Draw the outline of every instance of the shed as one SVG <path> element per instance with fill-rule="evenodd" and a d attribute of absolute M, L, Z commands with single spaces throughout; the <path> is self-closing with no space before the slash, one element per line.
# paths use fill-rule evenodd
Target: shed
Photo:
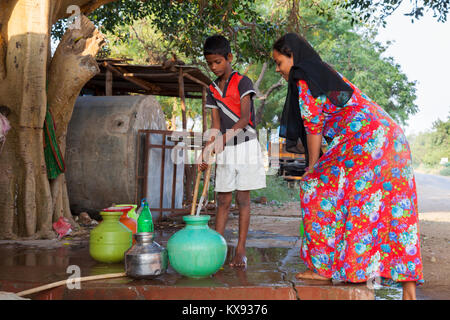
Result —
<path fill-rule="evenodd" d="M 82 93 L 89 93 L 97 96 L 104 95 L 108 96 L 113 95 L 121 95 L 138 94 L 180 97 L 181 101 L 183 130 L 186 130 L 186 111 L 185 98 L 202 99 L 203 103 L 202 111 L 203 131 L 206 131 L 206 117 L 205 112 L 206 94 L 206 90 L 212 81 L 195 66 L 179 65 L 167 63 L 166 65 L 133 65 L 125 62 L 130 59 L 97 59 L 101 71 L 88 82 L 83 89 Z"/>
<path fill-rule="evenodd" d="M 201 150 L 201 133 L 187 132 L 186 127 L 186 98 L 202 99 L 202 132 L 207 129 L 205 108 L 206 98 L 206 89 L 212 81 L 196 67 L 184 65 L 130 65 L 127 59 L 98 59 L 98 64 L 101 71 L 88 82 L 82 90 L 81 95 L 92 97 L 87 99 L 78 99 L 68 133 L 68 151 L 71 143 L 82 149 L 82 143 L 90 143 L 85 139 L 81 140 L 78 130 L 85 127 L 82 123 L 87 116 L 85 103 L 94 108 L 99 108 L 104 113 L 112 112 L 104 120 L 120 115 L 122 117 L 150 117 L 133 97 L 153 95 L 180 97 L 183 131 L 169 131 L 164 127 L 136 126 L 120 133 L 129 136 L 117 139 L 117 131 L 113 135 L 111 130 L 90 130 L 91 134 L 103 135 L 96 138 L 98 142 L 102 139 L 120 142 L 117 152 L 122 152 L 124 140 L 131 141 L 132 147 L 127 149 L 134 151 L 135 166 L 127 169 L 135 174 L 134 185 L 123 186 L 123 195 L 130 195 L 134 189 L 134 197 L 121 197 L 121 202 L 136 203 L 143 197 L 154 196 L 159 191 L 158 200 L 150 202 L 150 209 L 157 219 L 167 215 L 189 214 L 189 207 L 192 201 L 193 184 L 196 167 L 186 161 L 191 155 L 188 150 Z M 84 161 L 91 166 L 95 166 L 95 160 L 100 167 L 102 159 L 93 157 L 83 160 L 78 156 L 77 161 Z M 80 174 L 71 173 L 67 176 L 78 177 L 72 181 L 68 180 L 68 184 L 80 185 Z M 112 170 L 125 170 L 117 160 L 117 165 L 111 162 Z M 67 153 L 66 162 L 70 163 L 71 157 L 75 158 L 75 154 Z M 111 193 L 111 199 L 105 199 L 105 203 L 117 203 Z M 86 201 L 85 205 L 77 202 L 76 206 L 86 208 L 90 202 Z M 121 185 L 115 185 L 116 194 L 120 193 Z M 86 186 L 92 182 L 83 180 L 81 184 Z M 111 177 L 110 182 L 114 183 L 116 172 Z M 107 150 L 98 151 L 111 151 L 115 148 L 110 145 Z M 112 108 L 105 108 L 106 101 Z M 126 96 L 131 97 L 128 105 Z M 180 205 L 180 195 L 184 203 Z M 166 199 L 169 193 L 172 199 Z M 141 105 L 150 105 L 148 102 Z M 161 108 L 155 105 L 156 110 Z M 97 149 L 102 147 L 99 143 Z M 184 160 L 180 161 L 180 155 Z"/>

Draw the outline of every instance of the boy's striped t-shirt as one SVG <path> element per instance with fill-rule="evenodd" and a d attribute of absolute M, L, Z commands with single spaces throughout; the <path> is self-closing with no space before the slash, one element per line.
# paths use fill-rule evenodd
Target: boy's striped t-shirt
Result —
<path fill-rule="evenodd" d="M 253 96 L 255 92 L 252 81 L 246 76 L 240 74 L 236 71 L 233 71 L 225 84 L 223 92 L 220 89 L 218 85 L 218 79 L 209 86 L 206 103 L 206 107 L 218 109 L 220 116 L 220 130 L 222 134 L 225 134 L 227 129 L 231 129 L 236 122 L 241 118 L 241 104 L 240 102 L 243 97 L 249 94 L 251 95 L 251 99 L 249 123 L 243 130 L 243 131 L 234 138 L 233 145 L 246 141 L 257 138 L 255 127 L 255 114 L 253 100 Z"/>

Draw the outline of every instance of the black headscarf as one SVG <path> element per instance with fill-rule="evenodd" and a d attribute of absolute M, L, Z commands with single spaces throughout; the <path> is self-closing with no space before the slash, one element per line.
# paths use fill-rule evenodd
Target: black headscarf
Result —
<path fill-rule="evenodd" d="M 283 54 L 288 56 L 293 55 L 293 60 L 294 64 L 290 70 L 288 84 L 288 91 L 284 107 L 282 112 L 280 128 L 280 136 L 286 138 L 286 147 L 288 152 L 305 153 L 308 160 L 307 138 L 299 106 L 299 94 L 297 84 L 298 80 L 305 80 L 314 98 L 319 96 L 325 94 L 334 105 L 341 107 L 345 105 L 351 97 L 353 93 L 353 89 L 347 84 L 337 72 L 321 59 L 319 55 L 306 40 L 294 33 L 288 33 L 282 37 L 274 44 L 273 48 Z M 303 147 L 298 148 L 299 138 Z"/>

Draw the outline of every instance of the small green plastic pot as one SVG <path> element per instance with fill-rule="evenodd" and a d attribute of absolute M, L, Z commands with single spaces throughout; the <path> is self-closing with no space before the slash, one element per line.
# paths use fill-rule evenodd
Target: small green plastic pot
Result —
<path fill-rule="evenodd" d="M 90 233 L 89 250 L 91 257 L 97 261 L 107 263 L 117 263 L 123 261 L 125 252 L 132 246 L 132 233 L 126 226 L 119 222 L 120 216 L 124 213 L 120 212 L 100 212 L 104 220 L 95 228 Z"/>
<path fill-rule="evenodd" d="M 137 216 L 136 211 L 137 205 L 133 204 L 118 204 L 120 205 L 115 205 L 116 207 L 131 206 L 134 208 L 132 209 L 128 212 L 127 216 L 132 219 L 137 220 L 138 217 Z"/>
<path fill-rule="evenodd" d="M 225 239 L 217 232 L 209 228 L 208 223 L 210 219 L 209 215 L 190 215 L 182 217 L 186 224 L 185 228 L 175 233 L 169 240 L 167 244 L 167 248 L 170 264 L 175 271 L 182 275 L 193 278 L 202 278 L 207 277 L 217 272 L 223 265 L 225 261 L 227 253 L 227 245 Z"/>

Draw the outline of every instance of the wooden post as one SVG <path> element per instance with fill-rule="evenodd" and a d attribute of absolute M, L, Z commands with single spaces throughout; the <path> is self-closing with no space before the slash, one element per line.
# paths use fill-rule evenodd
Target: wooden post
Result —
<path fill-rule="evenodd" d="M 106 71 L 105 89 L 105 95 L 107 96 L 111 96 L 113 95 L 112 88 L 112 81 L 113 77 L 112 73 L 108 68 Z"/>
<path fill-rule="evenodd" d="M 187 126 L 186 115 L 185 97 L 184 86 L 183 71 L 181 67 L 179 69 L 179 95 L 181 100 L 182 118 L 182 125 L 183 131 L 186 131 Z"/>

